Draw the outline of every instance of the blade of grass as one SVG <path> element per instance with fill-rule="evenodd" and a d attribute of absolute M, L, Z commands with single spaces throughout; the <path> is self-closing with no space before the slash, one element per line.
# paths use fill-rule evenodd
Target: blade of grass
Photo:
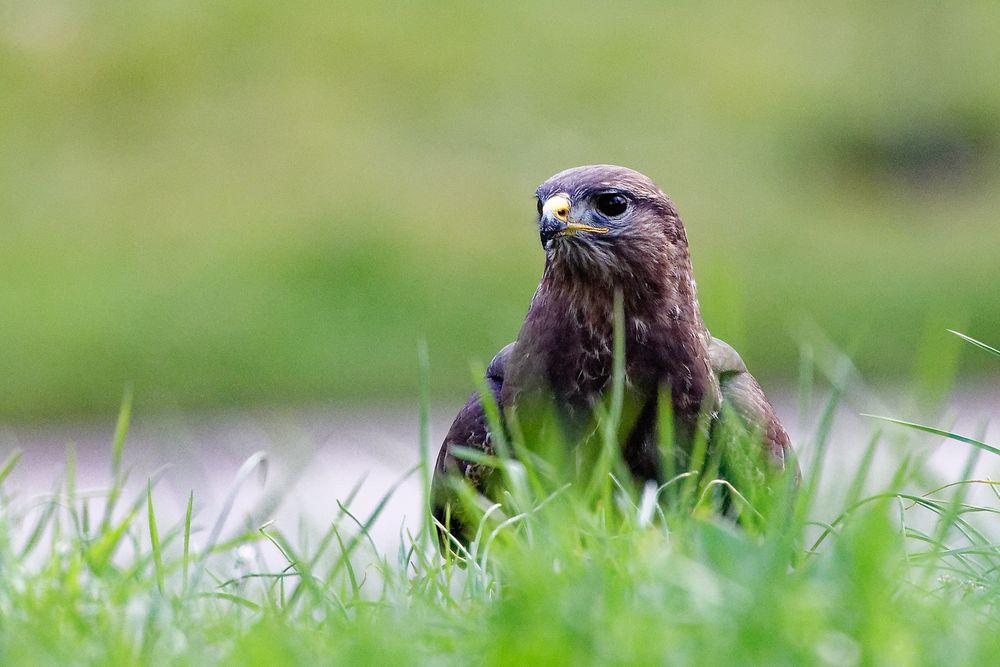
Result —
<path fill-rule="evenodd" d="M 1000 350 L 971 337 L 957 331 L 950 329 L 947 330 L 953 334 L 979 348 L 995 356 L 1000 357 Z"/>
<path fill-rule="evenodd" d="M 880 420 L 899 425 L 968 444 L 993 454 L 1000 455 L 1000 449 L 976 439 L 964 436 L 948 431 L 916 423 L 883 416 L 862 413 L 861 416 Z"/>
<path fill-rule="evenodd" d="M 202 556 L 198 560 L 191 581 L 192 588 L 196 589 L 207 564 L 205 558 L 213 549 L 220 538 L 223 527 L 231 512 L 240 489 L 255 469 L 266 461 L 266 454 L 262 451 L 258 451 L 246 459 L 237 472 L 218 516 L 215 521 L 207 539 Z"/>
<path fill-rule="evenodd" d="M 358 521 L 348 512 L 346 507 L 340 506 L 343 513 L 356 521 L 360 527 L 360 532 L 352 537 L 327 576 L 327 580 L 331 580 L 345 563 L 343 562 L 357 546 L 363 538 L 371 539 L 368 533 L 373 525 L 397 490 L 412 474 L 420 469 L 418 464 L 410 468 L 399 478 L 393 484 L 380 499 L 376 506 L 363 523 Z"/>
<path fill-rule="evenodd" d="M 663 480 L 671 480 L 676 474 L 677 456 L 672 397 L 669 385 L 663 384 L 660 388 L 657 398 L 657 427 L 658 443 L 661 457 L 662 475 Z M 675 495 L 672 488 L 666 502 L 671 505 Z M 657 497 L 662 489 L 657 489 Z"/>
<path fill-rule="evenodd" d="M 846 505 L 852 505 L 860 498 L 872 466 L 871 466 L 882 435 L 881 430 L 876 430 L 869 440 L 862 458 L 857 468 L 858 472 L 855 474 L 846 496 Z"/>
<path fill-rule="evenodd" d="M 0 485 L 2 485 L 4 481 L 8 477 L 22 457 L 24 451 L 17 449 L 10 454 L 0 470 Z"/>
<path fill-rule="evenodd" d="M 624 407 L 625 363 L 625 337 L 624 332 L 625 322 L 623 294 L 617 289 L 614 296 L 613 325 L 612 383 L 610 404 L 606 413 L 603 417 L 602 446 L 595 472 L 591 478 L 586 497 L 595 498 L 599 494 L 602 505 L 607 509 L 611 509 L 611 497 L 613 488 L 611 476 L 621 456 L 618 438 Z"/>
<path fill-rule="evenodd" d="M 422 496 L 422 533 L 429 539 L 433 539 L 433 527 L 430 521 L 431 510 L 430 415 L 429 378 L 429 354 L 426 340 L 421 340 L 418 345 L 418 366 L 419 378 L 418 382 L 419 402 L 419 450 L 420 484 Z"/>
<path fill-rule="evenodd" d="M 23 559 L 29 555 L 37 545 L 53 517 L 54 514 L 59 505 L 56 500 L 52 500 L 46 503 L 38 520 L 32 529 L 19 554 L 19 558 Z"/>
<path fill-rule="evenodd" d="M 193 504 L 193 491 L 190 491 L 186 508 L 184 526 L 182 564 L 182 590 L 186 592 L 188 588 L 189 574 L 190 550 L 190 542 Z"/>
<path fill-rule="evenodd" d="M 126 386 L 118 415 L 113 439 L 112 458 L 112 485 L 105 508 L 101 526 L 102 532 L 110 527 L 113 511 L 124 485 L 121 467 L 125 442 L 131 421 L 133 398 L 132 386 Z"/>
<path fill-rule="evenodd" d="M 165 588 L 163 563 L 159 537 L 153 506 L 152 493 L 152 484 L 150 480 L 147 483 L 147 506 L 148 526 L 150 535 L 154 564 L 157 587 L 162 596 Z"/>

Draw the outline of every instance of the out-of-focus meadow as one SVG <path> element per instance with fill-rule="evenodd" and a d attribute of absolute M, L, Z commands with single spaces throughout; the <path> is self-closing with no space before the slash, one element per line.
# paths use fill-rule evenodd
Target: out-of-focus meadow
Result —
<path fill-rule="evenodd" d="M 850 349 L 868 376 L 899 379 L 939 373 L 945 325 L 994 341 L 1000 326 L 1000 38 L 1000 6 L 993 2 L 913 3 L 634 3 L 553 4 L 156 2 L 42 1 L 0 3 L 0 414 L 18 420 L 110 410 L 129 381 L 143 410 L 410 398 L 416 396 L 418 339 L 428 340 L 433 392 L 450 398 L 470 389 L 470 359 L 484 361 L 515 335 L 542 266 L 531 192 L 549 174 L 581 163 L 614 162 L 646 171 L 674 198 L 688 227 L 705 317 L 713 332 L 739 346 L 752 367 L 773 382 L 796 374 L 799 331 L 819 329 Z"/>

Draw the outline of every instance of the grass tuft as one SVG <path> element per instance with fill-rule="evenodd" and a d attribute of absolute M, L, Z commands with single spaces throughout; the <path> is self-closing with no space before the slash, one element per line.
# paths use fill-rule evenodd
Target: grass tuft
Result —
<path fill-rule="evenodd" d="M 675 470 L 663 485 L 637 488 L 621 475 L 612 449 L 603 448 L 591 476 L 566 481 L 536 457 L 521 455 L 523 444 L 513 438 L 507 450 L 473 460 L 502 469 L 513 492 L 484 507 L 473 541 L 445 555 L 423 523 L 400 527 L 400 547 L 390 552 L 372 538 L 372 530 L 393 494 L 405 483 L 429 484 L 426 454 L 361 515 L 352 506 L 362 484 L 348 488 L 318 539 L 292 539 L 284 526 L 269 522 L 221 539 L 241 488 L 266 460 L 261 452 L 244 461 L 199 547 L 194 496 L 189 495 L 183 516 L 172 522 L 156 511 L 156 474 L 136 500 L 105 512 L 107 520 L 91 524 L 85 518 L 96 497 L 68 479 L 48 496 L 28 502 L 0 493 L 0 658 L 3 664 L 500 664 L 995 664 L 1000 651 L 1000 483 L 978 473 L 980 451 L 997 452 L 975 439 L 909 423 L 907 450 L 928 432 L 974 445 L 961 478 L 923 484 L 907 451 L 895 458 L 878 431 L 857 447 L 857 460 L 845 456 L 851 443 L 832 442 L 832 413 L 845 386 L 833 384 L 812 442 L 800 444 L 806 476 L 797 494 L 788 478 L 772 480 L 767 494 L 745 479 L 724 481 L 712 473 L 724 460 L 702 442 L 689 470 Z M 101 494 L 108 503 L 125 495 L 124 448 L 115 448 L 112 487 Z M 0 481 L 7 480 L 19 457 L 14 453 L 0 469 Z"/>

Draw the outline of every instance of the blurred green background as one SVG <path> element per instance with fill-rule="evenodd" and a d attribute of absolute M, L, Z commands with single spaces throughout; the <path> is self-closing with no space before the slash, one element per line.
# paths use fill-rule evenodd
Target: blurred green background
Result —
<path fill-rule="evenodd" d="M 146 410 L 404 400 L 416 397 L 418 339 L 429 342 L 433 392 L 450 399 L 470 390 L 470 359 L 484 361 L 515 335 L 542 267 L 531 192 L 552 173 L 582 163 L 613 162 L 643 170 L 673 196 L 688 227 L 705 316 L 714 333 L 738 345 L 752 367 L 772 383 L 796 375 L 798 322 L 813 321 L 839 343 L 856 344 L 857 364 L 872 377 L 906 379 L 924 347 L 950 325 L 996 343 L 1000 322 L 1000 4 L 990 1 L 966 3 L 612 3 L 491 4 L 437 3 L 0 1 L 0 416 L 20 420 L 112 410 L 129 380 Z"/>

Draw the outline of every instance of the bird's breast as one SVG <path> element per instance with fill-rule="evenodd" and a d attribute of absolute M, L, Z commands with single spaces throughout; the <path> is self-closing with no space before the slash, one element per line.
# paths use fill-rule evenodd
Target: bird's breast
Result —
<path fill-rule="evenodd" d="M 596 312 L 574 304 L 559 311 L 548 308 L 541 317 L 528 318 L 518 338 L 518 360 L 512 364 L 504 386 L 510 385 L 506 397 L 510 403 L 523 402 L 529 396 L 536 400 L 546 400 L 556 403 L 563 411 L 573 414 L 587 414 L 602 400 L 613 384 L 614 362 L 614 326 L 610 309 L 605 312 Z M 641 342 L 627 334 L 626 374 L 625 383 L 630 386 L 636 376 L 642 375 L 641 369 L 633 369 L 627 359 Z"/>
<path fill-rule="evenodd" d="M 542 292 L 532 305 L 518 338 L 516 358 L 511 360 L 500 403 L 506 407 L 517 406 L 520 413 L 525 403 L 546 404 L 567 415 L 589 420 L 594 407 L 603 400 L 613 387 L 614 347 L 613 294 L 601 299 L 562 298 Z M 674 405 L 675 416 L 682 420 L 696 421 L 708 379 L 704 361 L 707 355 L 695 317 L 670 317 L 670 305 L 647 302 L 645 308 L 627 306 L 624 327 L 626 395 L 640 403 L 653 399 L 661 387 L 669 387 Z"/>

